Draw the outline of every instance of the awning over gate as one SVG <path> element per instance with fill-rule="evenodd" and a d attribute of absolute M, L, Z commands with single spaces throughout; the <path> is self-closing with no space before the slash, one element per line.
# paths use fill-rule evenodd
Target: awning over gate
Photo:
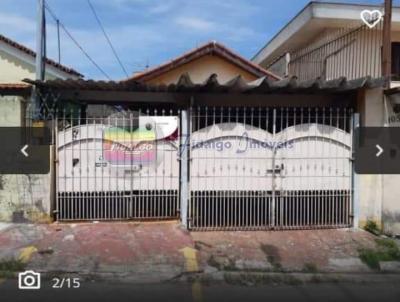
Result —
<path fill-rule="evenodd" d="M 150 85 L 131 80 L 117 82 L 113 81 L 75 80 L 58 80 L 39 81 L 24 79 L 25 82 L 36 85 L 43 94 L 62 102 L 74 101 L 87 104 L 104 104 L 115 105 L 135 103 L 158 104 L 175 104 L 179 106 L 200 105 L 227 106 L 315 106 L 320 107 L 333 106 L 352 106 L 357 99 L 356 95 L 359 90 L 383 87 L 386 79 L 382 78 L 374 79 L 370 77 L 365 77 L 353 80 L 342 78 L 327 81 L 320 78 L 308 81 L 298 81 L 296 77 L 292 77 L 277 81 L 272 81 L 264 77 L 252 82 L 247 83 L 242 77 L 238 76 L 223 84 L 219 83 L 217 75 L 213 74 L 202 84 L 194 84 L 188 74 L 182 74 L 176 84 L 164 85 Z"/>
<path fill-rule="evenodd" d="M 254 93 L 258 94 L 279 93 L 321 93 L 332 92 L 337 93 L 365 88 L 370 88 L 383 87 L 385 80 L 384 78 L 377 78 L 365 77 L 353 80 L 348 80 L 344 77 L 327 81 L 320 78 L 306 81 L 298 81 L 296 77 L 292 77 L 277 81 L 272 81 L 264 76 L 255 81 L 247 83 L 241 76 L 236 77 L 225 83 L 219 83 L 217 75 L 213 73 L 203 84 L 194 84 L 188 74 L 182 74 L 176 84 L 164 85 L 149 85 L 130 80 L 116 82 L 114 81 L 103 81 L 85 80 L 81 79 L 75 80 L 70 79 L 64 80 L 59 79 L 44 81 L 40 81 L 25 79 L 25 82 L 36 85 L 40 87 L 54 88 L 58 90 L 79 90 L 122 91 L 149 92 L 169 92 L 192 93 L 200 93 L 204 92 L 211 93 Z"/>

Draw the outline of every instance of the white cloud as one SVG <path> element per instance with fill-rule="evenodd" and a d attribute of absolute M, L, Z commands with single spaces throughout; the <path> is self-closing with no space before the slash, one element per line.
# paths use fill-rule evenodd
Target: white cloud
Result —
<path fill-rule="evenodd" d="M 0 13 L 0 28 L 5 29 L 5 32 L 8 31 L 16 32 L 21 33 L 34 33 L 36 24 L 35 21 L 30 19 L 10 14 Z"/>
<path fill-rule="evenodd" d="M 189 29 L 192 29 L 200 31 L 209 31 L 215 29 L 217 25 L 216 23 L 203 19 L 196 17 L 192 17 L 182 16 L 175 19 L 175 23 Z"/>
<path fill-rule="evenodd" d="M 163 2 L 149 7 L 149 13 L 152 14 L 163 14 L 169 12 L 174 8 L 175 4 L 174 2 Z"/>

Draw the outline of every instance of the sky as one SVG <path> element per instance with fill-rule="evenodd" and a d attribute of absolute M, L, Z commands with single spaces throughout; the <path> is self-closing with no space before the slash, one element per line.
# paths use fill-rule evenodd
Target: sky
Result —
<path fill-rule="evenodd" d="M 129 75 L 142 70 L 148 65 L 151 67 L 166 62 L 181 54 L 212 40 L 216 40 L 245 57 L 250 59 L 289 21 L 307 4 L 309 0 L 90 0 L 94 7 L 113 45 Z M 113 54 L 86 0 L 46 0 L 48 5 L 84 49 L 112 80 L 127 78 Z M 37 0 L 0 0 L 0 33 L 35 50 L 36 28 L 36 12 Z M 104 75 L 89 61 L 61 29 L 61 63 L 77 70 L 88 79 L 107 79 Z M 47 12 L 46 18 L 47 36 L 47 57 L 57 60 L 58 55 L 56 23 Z M 339 1 L 331 0 L 328 2 L 340 2 L 382 4 L 383 0 Z M 394 5 L 400 5 L 400 0 L 394 0 Z"/>

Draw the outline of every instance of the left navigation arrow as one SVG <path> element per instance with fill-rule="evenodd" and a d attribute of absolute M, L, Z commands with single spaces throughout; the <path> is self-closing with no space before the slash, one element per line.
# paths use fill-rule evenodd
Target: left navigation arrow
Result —
<path fill-rule="evenodd" d="M 28 145 L 26 145 L 20 150 L 22 154 L 26 157 L 30 156 L 29 155 L 26 151 L 28 147 Z"/>

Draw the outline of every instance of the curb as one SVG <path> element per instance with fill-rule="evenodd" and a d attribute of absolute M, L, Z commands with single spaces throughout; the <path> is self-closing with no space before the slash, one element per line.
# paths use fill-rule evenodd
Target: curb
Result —
<path fill-rule="evenodd" d="M 398 284 L 400 281 L 400 274 L 386 273 L 319 273 L 271 272 L 260 272 L 242 271 L 238 272 L 226 271 L 219 271 L 219 272 L 208 274 L 203 273 L 193 274 L 186 274 L 181 277 L 180 281 L 192 282 L 197 281 L 206 283 L 213 282 L 222 282 L 234 285 L 247 285 L 278 284 L 298 285 L 316 283 L 348 283 L 359 284 L 382 283 L 394 283 Z"/>

